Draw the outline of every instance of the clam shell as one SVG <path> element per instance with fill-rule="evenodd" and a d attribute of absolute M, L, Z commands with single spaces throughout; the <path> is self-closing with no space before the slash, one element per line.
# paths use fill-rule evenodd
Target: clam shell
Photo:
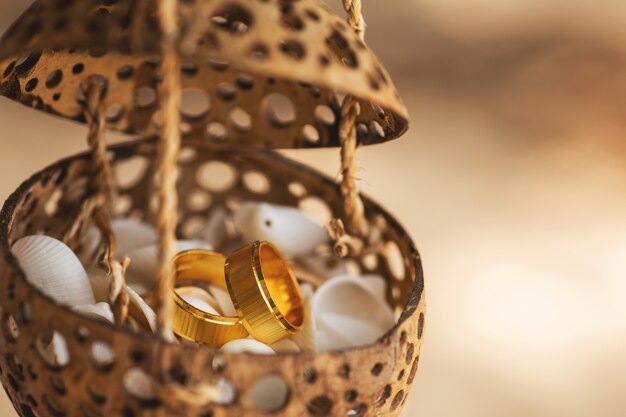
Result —
<path fill-rule="evenodd" d="M 271 242 L 284 256 L 296 256 L 308 253 L 321 244 L 327 242 L 328 238 L 324 229 L 305 214 L 296 208 L 262 203 L 247 202 L 240 205 L 234 213 L 234 222 L 237 230 L 247 241 L 264 240 Z"/>
<path fill-rule="evenodd" d="M 112 230 L 116 238 L 116 256 L 121 257 L 127 255 L 133 250 L 137 248 L 157 243 L 157 233 L 153 226 L 139 220 L 128 218 L 119 218 L 112 220 L 111 225 Z"/>
<path fill-rule="evenodd" d="M 228 237 L 228 229 L 227 224 L 229 215 L 225 208 L 221 207 L 217 207 L 211 214 L 207 221 L 194 236 L 194 238 L 202 240 L 206 242 L 214 248 L 219 248 L 225 242 Z"/>
<path fill-rule="evenodd" d="M 95 300 L 87 274 L 80 261 L 73 251 L 62 242 L 49 236 L 39 235 L 32 235 L 21 238 L 14 243 L 11 250 L 24 272 L 27 280 L 34 286 L 59 304 L 74 306 L 85 304 L 94 304 Z"/>
<path fill-rule="evenodd" d="M 385 282 L 380 276 L 371 275 L 366 277 L 346 276 L 331 279 L 318 288 L 313 297 L 313 314 L 315 318 L 317 342 L 320 350 L 338 349 L 372 343 L 384 334 L 395 323 L 393 311 L 384 298 Z"/>
<path fill-rule="evenodd" d="M 72 310 L 90 318 L 102 320 L 114 323 L 114 316 L 109 305 L 105 302 L 99 302 L 95 304 L 87 304 L 73 307 Z"/>
<path fill-rule="evenodd" d="M 312 286 L 308 284 L 302 284 L 300 288 L 303 304 L 304 321 L 300 331 L 289 337 L 289 340 L 293 341 L 301 350 L 306 351 L 314 352 L 318 351 L 317 332 L 315 319 L 313 314 L 312 305 L 314 291 Z"/>
<path fill-rule="evenodd" d="M 244 352 L 260 354 L 266 354 L 271 355 L 276 353 L 272 348 L 265 344 L 260 342 L 253 339 L 235 339 L 224 344 L 218 351 L 222 352 L 235 353 L 240 353 Z"/>
<path fill-rule="evenodd" d="M 157 279 L 156 274 L 158 255 L 158 247 L 155 243 L 151 245 L 145 246 L 132 250 L 128 255 L 131 262 L 126 274 L 126 280 L 128 285 L 133 287 L 138 285 L 149 290 L 153 288 Z M 213 249 L 210 245 L 203 241 L 199 240 L 180 240 L 176 242 L 176 253 L 192 249 Z"/>

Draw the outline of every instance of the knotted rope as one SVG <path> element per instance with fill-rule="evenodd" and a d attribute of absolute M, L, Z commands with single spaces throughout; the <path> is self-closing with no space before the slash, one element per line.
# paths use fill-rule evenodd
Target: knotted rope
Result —
<path fill-rule="evenodd" d="M 105 206 L 112 200 L 115 190 L 112 171 L 107 152 L 106 140 L 104 132 L 106 123 L 102 103 L 104 88 L 103 82 L 95 77 L 89 77 L 83 87 L 85 98 L 82 103 L 84 116 L 88 125 L 87 141 L 90 150 L 92 173 L 89 184 L 90 195 L 81 206 L 79 212 L 66 232 L 64 238 L 65 242 L 74 242 L 78 237 L 80 231 L 89 219 L 93 219 L 101 234 L 105 248 L 101 263 L 107 270 L 107 277 L 109 281 L 109 291 L 108 300 L 113 312 L 116 323 L 121 325 L 125 324 L 128 314 L 129 299 L 127 294 L 122 291 L 125 287 L 125 273 L 128 262 L 127 257 L 122 264 L 115 259 L 116 245 L 115 237 L 111 227 L 111 221 Z"/>
<path fill-rule="evenodd" d="M 356 174 L 357 170 L 355 155 L 358 144 L 356 126 L 356 121 L 361 109 L 357 100 L 352 96 L 346 96 L 342 104 L 339 125 L 339 137 L 341 145 L 341 180 L 340 187 L 344 200 L 344 210 L 347 221 L 347 226 L 339 219 L 332 220 L 326 227 L 327 232 L 334 243 L 333 247 L 336 255 L 340 257 L 344 257 L 350 254 L 355 255 L 361 252 L 363 248 L 361 238 L 366 235 L 366 227 L 363 203 L 360 197 Z M 347 14 L 347 21 L 360 38 L 358 39 L 364 40 L 365 24 L 361 11 L 362 7 L 361 0 L 343 0 L 343 6 Z"/>

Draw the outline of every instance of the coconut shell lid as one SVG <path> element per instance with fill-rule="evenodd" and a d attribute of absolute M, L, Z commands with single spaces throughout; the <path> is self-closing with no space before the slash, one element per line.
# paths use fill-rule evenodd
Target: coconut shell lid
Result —
<path fill-rule="evenodd" d="M 183 99 L 181 131 L 185 134 L 200 134 L 217 145 L 258 148 L 295 148 L 339 146 L 338 125 L 342 98 L 348 93 L 359 100 L 361 110 L 357 122 L 358 141 L 363 145 L 383 142 L 400 136 L 408 128 L 408 114 L 387 72 L 366 44 L 361 41 L 348 24 L 325 5 L 315 0 L 198 0 L 180 2 L 180 13 Z M 158 103 L 160 34 L 152 0 L 41 0 L 34 3 L 5 33 L 0 44 L 0 94 L 29 106 L 63 117 L 85 122 L 80 101 L 85 80 L 95 75 L 105 86 L 103 102 L 108 128 L 132 134 L 149 134 L 158 131 L 161 120 Z"/>

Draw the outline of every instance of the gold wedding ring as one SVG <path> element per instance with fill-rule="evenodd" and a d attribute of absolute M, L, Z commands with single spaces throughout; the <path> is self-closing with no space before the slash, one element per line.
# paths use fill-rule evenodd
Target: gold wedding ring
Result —
<path fill-rule="evenodd" d="M 256 339 L 264 343 L 271 344 L 298 331 L 301 327 L 303 322 L 303 308 L 301 296 L 298 284 L 292 270 L 277 249 L 270 242 L 256 241 L 236 251 L 226 260 L 225 273 L 226 282 L 231 298 L 245 328 Z"/>
<path fill-rule="evenodd" d="M 181 295 L 192 293 L 190 287 L 174 290 L 175 308 L 173 319 L 173 329 L 176 334 L 185 339 L 193 342 L 219 346 L 231 340 L 245 338 L 248 334 L 239 317 L 221 316 L 206 312 L 195 307 L 183 299 Z M 178 253 L 174 259 L 175 278 L 177 282 L 186 281 L 194 281 L 211 284 L 226 290 L 224 267 L 226 260 L 225 256 L 217 252 L 195 249 Z"/>

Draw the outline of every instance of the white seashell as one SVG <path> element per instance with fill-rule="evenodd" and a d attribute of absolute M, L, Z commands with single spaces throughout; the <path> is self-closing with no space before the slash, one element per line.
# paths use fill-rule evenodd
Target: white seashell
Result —
<path fill-rule="evenodd" d="M 88 270 L 88 274 L 90 283 L 96 302 L 101 302 L 108 303 L 108 298 L 110 282 L 110 278 L 108 278 L 106 272 L 98 268 L 94 267 Z M 145 287 L 142 283 L 134 282 L 126 284 L 131 288 L 139 295 L 143 295 L 149 292 L 149 289 Z"/>
<path fill-rule="evenodd" d="M 384 278 L 377 274 L 365 274 L 361 276 L 349 275 L 342 275 L 332 278 L 332 280 L 349 281 L 356 280 L 361 287 L 369 292 L 374 296 L 386 302 L 386 294 L 387 284 Z"/>
<path fill-rule="evenodd" d="M 249 389 L 248 396 L 250 402 L 254 408 L 264 414 L 269 414 L 277 411 L 283 408 L 289 398 L 290 390 L 283 378 L 278 375 L 272 375 L 270 374 L 257 379 Z"/>
<path fill-rule="evenodd" d="M 156 283 L 156 272 L 158 256 L 158 247 L 155 243 L 144 247 L 136 248 L 128 254 L 131 262 L 126 274 L 126 281 L 129 286 L 139 285 L 146 289 L 152 289 Z M 176 242 L 176 253 L 192 249 L 213 249 L 210 245 L 205 242 L 198 240 L 180 240 Z"/>
<path fill-rule="evenodd" d="M 247 202 L 240 205 L 234 213 L 234 220 L 237 230 L 247 241 L 264 240 L 268 241 L 275 245 L 284 256 L 297 256 L 311 252 L 314 248 L 328 240 L 327 234 L 323 228 L 298 209 L 292 207 L 273 205 L 262 203 Z"/>
<path fill-rule="evenodd" d="M 110 279 L 106 277 L 106 272 L 94 266 L 87 271 L 89 280 L 96 302 L 108 302 L 108 297 Z"/>
<path fill-rule="evenodd" d="M 228 237 L 228 230 L 227 225 L 228 217 L 228 213 L 224 207 L 217 207 L 211 214 L 207 221 L 194 236 L 195 239 L 199 239 L 205 241 L 214 248 L 219 248 L 225 241 Z"/>
<path fill-rule="evenodd" d="M 81 246 L 79 251 L 77 255 L 83 265 L 88 268 L 96 262 L 97 253 L 100 248 L 101 239 L 101 235 L 99 230 L 94 224 L 90 224 L 86 232 L 81 241 Z"/>
<path fill-rule="evenodd" d="M 115 359 L 115 353 L 112 348 L 108 343 L 100 341 L 94 341 L 91 346 L 91 353 L 94 360 L 97 366 L 104 367 L 109 366 L 114 363 Z"/>
<path fill-rule="evenodd" d="M 240 353 L 244 352 L 260 354 L 267 354 L 271 355 L 276 353 L 272 348 L 265 344 L 257 341 L 253 339 L 235 339 L 224 344 L 219 350 L 221 352 L 236 353 Z"/>
<path fill-rule="evenodd" d="M 232 384 L 228 380 L 224 378 L 220 378 L 215 386 L 218 390 L 219 394 L 215 399 L 214 402 L 219 405 L 225 405 L 233 403 L 235 399 L 236 395 L 236 390 Z"/>
<path fill-rule="evenodd" d="M 43 352 L 40 352 L 44 358 L 45 362 L 52 366 L 62 367 L 68 365 L 70 358 L 69 350 L 66 342 L 64 337 L 58 332 L 54 331 L 52 338 L 50 342 L 43 350 Z"/>
<path fill-rule="evenodd" d="M 127 392 L 138 399 L 146 401 L 151 400 L 155 398 L 155 394 L 152 380 L 146 372 L 140 368 L 135 367 L 128 370 L 123 377 L 123 384 Z"/>
<path fill-rule="evenodd" d="M 213 285 L 210 285 L 209 288 L 211 294 L 214 298 L 216 305 L 217 309 L 225 316 L 236 316 L 238 315 L 236 311 L 231 298 L 227 291 Z"/>
<path fill-rule="evenodd" d="M 128 254 L 133 250 L 137 248 L 157 243 L 157 234 L 153 226 L 136 219 L 128 218 L 119 218 L 112 220 L 111 225 L 112 230 L 116 238 L 116 255 L 120 258 Z"/>
<path fill-rule="evenodd" d="M 152 308 L 131 288 L 130 289 L 127 285 L 126 290 L 129 296 L 129 302 L 131 303 L 139 309 L 145 318 L 147 324 L 152 332 L 156 332 L 157 328 L 157 318 L 156 314 Z M 172 336 L 173 339 L 173 333 Z"/>
<path fill-rule="evenodd" d="M 384 334 L 395 322 L 393 312 L 391 308 L 384 299 L 384 280 L 377 276 L 360 277 L 350 276 L 340 276 L 327 281 L 317 289 L 313 297 L 313 314 L 315 318 L 317 340 L 320 350 L 330 350 L 372 343 Z"/>
<path fill-rule="evenodd" d="M 301 350 L 306 351 L 314 352 L 318 351 L 317 334 L 316 324 L 312 308 L 312 302 L 314 291 L 312 286 L 308 284 L 301 284 L 300 288 L 303 305 L 304 320 L 300 331 L 289 337 L 288 339 L 294 342 Z"/>
<path fill-rule="evenodd" d="M 95 319 L 104 320 L 113 323 L 114 321 L 114 316 L 109 305 L 105 302 L 99 302 L 95 304 L 87 304 L 73 307 L 72 310 L 90 318 Z"/>
<path fill-rule="evenodd" d="M 31 235 L 20 239 L 14 243 L 11 250 L 24 272 L 27 280 L 34 286 L 58 303 L 71 306 L 86 304 L 94 304 L 95 300 L 87 274 L 80 261 L 70 248 L 60 241 L 51 237 L 42 235 Z"/>
<path fill-rule="evenodd" d="M 331 278 L 348 274 L 348 269 L 344 260 L 335 256 L 321 256 L 314 254 L 311 254 L 299 257 L 294 261 L 296 265 L 299 265 L 312 273 L 317 277 L 323 280 L 327 280 Z"/>
<path fill-rule="evenodd" d="M 379 327 L 367 322 L 355 319 L 351 317 L 332 313 L 326 313 L 316 316 L 317 339 L 320 351 L 326 351 L 370 344 L 374 342 L 385 333 L 388 329 Z"/>
<path fill-rule="evenodd" d="M 375 274 L 366 274 L 361 277 L 363 286 L 369 290 L 373 295 L 378 297 L 386 302 L 386 298 L 387 284 L 385 280 L 382 276 Z"/>
<path fill-rule="evenodd" d="M 291 352 L 295 353 L 300 352 L 300 348 L 292 339 L 286 338 L 278 341 L 270 345 L 270 348 L 276 352 Z"/>
<path fill-rule="evenodd" d="M 180 297 L 188 303 L 200 310 L 215 315 L 220 315 L 218 311 L 210 304 L 208 303 L 206 299 L 194 294 L 187 293 L 185 294 L 180 294 Z"/>
<path fill-rule="evenodd" d="M 328 313 L 343 315 L 365 322 L 386 330 L 392 327 L 395 321 L 392 309 L 386 302 L 379 291 L 373 289 L 372 281 L 368 281 L 362 277 L 350 276 L 340 276 L 327 281 L 317 289 L 313 297 L 313 313 L 315 317 Z M 375 280 L 378 278 L 370 277 L 369 280 Z"/>

